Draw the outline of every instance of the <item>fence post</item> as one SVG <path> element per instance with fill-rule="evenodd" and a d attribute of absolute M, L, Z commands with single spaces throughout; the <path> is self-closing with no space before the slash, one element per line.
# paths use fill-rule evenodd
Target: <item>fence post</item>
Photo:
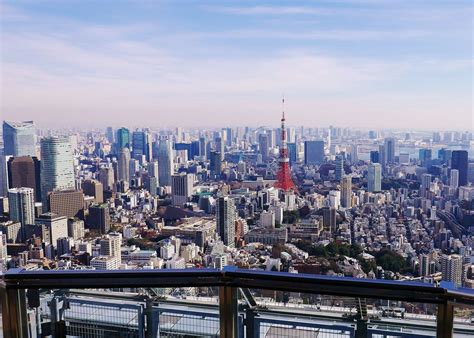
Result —
<path fill-rule="evenodd" d="M 453 331 L 454 309 L 454 305 L 447 301 L 438 305 L 437 314 L 437 337 L 449 338 L 453 336 Z"/>
<path fill-rule="evenodd" d="M 0 296 L 2 303 L 2 310 L 3 332 L 5 338 L 28 337 L 28 327 L 27 308 L 25 290 L 19 289 L 10 289 L 3 286 L 0 289 Z"/>
<path fill-rule="evenodd" d="M 237 293 L 237 289 L 229 286 L 221 286 L 219 290 L 219 304 L 220 326 L 220 338 L 238 338 L 238 310 Z"/>

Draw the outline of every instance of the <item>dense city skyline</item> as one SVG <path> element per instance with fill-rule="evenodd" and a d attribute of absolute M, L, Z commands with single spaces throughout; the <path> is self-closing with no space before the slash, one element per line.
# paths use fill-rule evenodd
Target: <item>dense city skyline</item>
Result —
<path fill-rule="evenodd" d="M 39 126 L 66 127 L 73 125 L 106 125 L 112 115 L 115 125 L 196 126 L 208 127 L 245 125 L 258 126 L 273 123 L 280 110 L 278 98 L 284 93 L 288 98 L 287 109 L 292 117 L 292 125 L 335 125 L 374 128 L 408 128 L 416 122 L 417 128 L 472 130 L 472 21 L 472 5 L 467 1 L 455 1 L 450 3 L 348 1 L 294 4 L 287 2 L 275 4 L 230 3 L 226 2 L 175 3 L 147 1 L 125 2 L 62 2 L 3 1 L 1 5 L 1 111 L 4 120 L 35 120 Z"/>

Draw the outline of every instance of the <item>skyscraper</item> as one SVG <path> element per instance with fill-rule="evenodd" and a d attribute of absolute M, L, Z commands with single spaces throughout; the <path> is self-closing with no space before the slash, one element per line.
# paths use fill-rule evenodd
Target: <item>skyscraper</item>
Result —
<path fill-rule="evenodd" d="M 468 152 L 465 150 L 454 150 L 456 151 L 452 151 L 451 164 L 451 168 L 453 169 L 457 169 L 459 172 L 459 186 L 464 186 L 468 184 Z"/>
<path fill-rule="evenodd" d="M 171 176 L 174 172 L 173 167 L 173 152 L 171 144 L 168 139 L 161 139 L 159 143 L 158 154 L 158 169 L 159 175 L 158 179 L 160 186 L 171 186 Z"/>
<path fill-rule="evenodd" d="M 448 281 L 452 282 L 457 286 L 461 286 L 462 282 L 462 256 L 454 254 L 452 255 L 442 255 L 440 260 L 441 266 L 442 278 L 444 281 Z"/>
<path fill-rule="evenodd" d="M 423 149 L 419 149 L 419 159 L 421 166 L 427 167 L 431 164 L 432 156 L 432 149 L 429 149 L 425 148 Z"/>
<path fill-rule="evenodd" d="M 99 182 L 95 180 L 87 179 L 82 182 L 82 188 L 85 195 L 94 197 L 94 201 L 99 204 L 104 202 L 103 193 L 103 185 Z"/>
<path fill-rule="evenodd" d="M 192 195 L 193 191 L 193 187 L 195 179 L 195 175 L 193 174 L 179 173 L 181 174 L 172 175 L 172 183 L 171 187 L 172 193 L 172 204 L 177 206 L 181 206 L 187 202 Z"/>
<path fill-rule="evenodd" d="M 207 142 L 205 137 L 200 137 L 199 140 L 199 155 L 202 157 L 206 157 L 207 155 Z"/>
<path fill-rule="evenodd" d="M 450 172 L 450 187 L 454 188 L 454 189 L 458 188 L 459 184 L 459 170 L 455 169 L 451 169 Z"/>
<path fill-rule="evenodd" d="M 380 163 L 380 156 L 379 151 L 370 151 L 370 161 L 373 163 Z"/>
<path fill-rule="evenodd" d="M 212 179 L 219 179 L 222 171 L 222 163 L 220 153 L 215 151 L 211 151 L 210 156 L 210 175 Z"/>
<path fill-rule="evenodd" d="M 130 179 L 129 171 L 130 155 L 130 150 L 127 148 L 121 148 L 119 153 L 118 164 L 118 179 L 125 182 L 129 183 Z"/>
<path fill-rule="evenodd" d="M 8 199 L 9 203 L 10 219 L 15 222 L 20 222 L 22 226 L 35 224 L 34 200 L 35 196 L 33 188 L 14 188 L 8 190 Z"/>
<path fill-rule="evenodd" d="M 3 121 L 3 127 L 4 155 L 21 156 L 36 156 L 36 142 L 35 127 L 33 121 L 15 122 Z"/>
<path fill-rule="evenodd" d="M 75 180 L 73 158 L 73 153 L 71 145 L 67 138 L 51 137 L 41 139 L 41 190 L 43 206 L 43 211 L 47 211 L 47 198 L 49 193 L 56 190 L 62 190 L 75 189 Z"/>
<path fill-rule="evenodd" d="M 268 159 L 269 149 L 269 139 L 268 135 L 264 134 L 260 134 L 258 138 L 259 148 L 260 153 L 262 157 L 262 161 L 265 163 Z"/>
<path fill-rule="evenodd" d="M 220 153 L 221 161 L 223 161 L 225 156 L 225 144 L 222 138 L 223 137 L 217 137 L 215 140 L 215 150 Z"/>
<path fill-rule="evenodd" d="M 384 166 L 395 162 L 395 151 L 396 139 L 391 137 L 387 137 L 389 138 L 385 138 L 384 143 L 383 150 L 382 163 Z"/>
<path fill-rule="evenodd" d="M 217 231 L 220 237 L 224 244 L 231 247 L 235 247 L 235 218 L 236 212 L 234 202 L 232 199 L 226 196 L 222 196 L 217 199 L 216 204 L 216 215 Z"/>
<path fill-rule="evenodd" d="M 130 148 L 130 133 L 128 129 L 126 128 L 119 128 L 116 133 L 116 142 L 117 150 L 119 150 L 123 148 Z"/>
<path fill-rule="evenodd" d="M 324 141 L 320 140 L 318 141 L 305 141 L 304 146 L 304 152 L 305 164 L 311 164 L 309 165 L 316 164 L 322 164 L 324 161 Z"/>
<path fill-rule="evenodd" d="M 342 155 L 337 155 L 335 159 L 335 179 L 339 181 L 341 180 L 344 175 L 344 159 Z"/>
<path fill-rule="evenodd" d="M 368 167 L 368 191 L 370 192 L 374 192 L 381 191 L 381 175 L 382 177 L 381 169 L 381 165 L 378 163 L 370 163 Z"/>
<path fill-rule="evenodd" d="M 106 128 L 106 132 L 105 132 L 107 140 L 108 140 L 110 144 L 113 144 L 114 142 L 114 135 L 113 128 L 109 126 L 109 127 Z"/>
<path fill-rule="evenodd" d="M 102 184 L 104 191 L 109 191 L 113 189 L 114 181 L 115 183 L 113 169 L 110 167 L 101 167 L 99 171 L 99 179 L 101 184 Z"/>
<path fill-rule="evenodd" d="M 422 174 L 421 179 L 420 191 L 420 195 L 423 197 L 426 197 L 431 188 L 432 176 L 433 175 L 429 174 L 425 173 L 426 174 Z"/>
<path fill-rule="evenodd" d="M 146 147 L 147 144 L 146 135 L 144 131 L 138 131 L 138 130 L 132 133 L 132 144 L 133 158 L 138 159 L 140 159 L 144 154 L 145 156 L 147 152 Z"/>
<path fill-rule="evenodd" d="M 9 188 L 14 188 L 27 187 L 31 188 L 35 190 L 35 201 L 41 201 L 41 192 L 40 169 L 40 161 L 36 157 L 26 156 L 22 156 L 20 157 L 10 157 L 7 164 L 8 180 Z"/>
<path fill-rule="evenodd" d="M 86 221 L 89 229 L 98 230 L 102 234 L 107 233 L 110 229 L 110 217 L 108 204 L 101 204 L 93 205 L 89 207 L 89 214 Z"/>
<path fill-rule="evenodd" d="M 342 192 L 341 201 L 342 207 L 349 208 L 353 207 L 352 206 L 352 177 L 350 176 L 345 176 L 342 178 L 341 185 Z"/>

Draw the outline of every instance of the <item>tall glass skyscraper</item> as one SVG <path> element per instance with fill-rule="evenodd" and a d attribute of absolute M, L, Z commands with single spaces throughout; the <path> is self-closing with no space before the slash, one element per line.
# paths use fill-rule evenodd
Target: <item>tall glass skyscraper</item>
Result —
<path fill-rule="evenodd" d="M 235 219 L 236 213 L 234 201 L 230 198 L 226 196 L 222 196 L 217 199 L 216 204 L 216 215 L 217 231 L 220 237 L 224 244 L 231 247 L 235 247 Z"/>
<path fill-rule="evenodd" d="M 7 121 L 3 121 L 3 128 L 4 155 L 21 156 L 36 156 L 36 142 L 35 127 L 33 121 L 13 122 Z"/>
<path fill-rule="evenodd" d="M 459 186 L 466 186 L 468 182 L 468 152 L 465 150 L 454 150 L 456 151 L 452 151 L 451 164 L 451 168 L 453 169 L 457 169 L 459 173 Z"/>
<path fill-rule="evenodd" d="M 43 210 L 47 211 L 47 199 L 48 193 L 57 190 L 75 189 L 75 181 L 73 157 L 73 151 L 68 138 L 62 137 L 49 137 L 41 140 L 41 189 L 43 206 Z"/>
<path fill-rule="evenodd" d="M 170 140 L 165 139 L 159 140 L 158 157 L 159 181 L 160 186 L 171 186 L 171 176 L 174 172 L 173 171 L 173 152 Z"/>
<path fill-rule="evenodd" d="M 116 144 L 118 152 L 121 148 L 130 148 L 130 133 L 128 129 L 126 128 L 119 128 L 116 133 Z"/>
<path fill-rule="evenodd" d="M 374 192 L 381 191 L 381 182 L 382 174 L 381 165 L 378 163 L 370 163 L 368 167 L 368 191 L 370 192 Z"/>
<path fill-rule="evenodd" d="M 324 161 L 324 141 L 305 141 L 304 146 L 304 152 L 305 164 L 322 164 Z"/>

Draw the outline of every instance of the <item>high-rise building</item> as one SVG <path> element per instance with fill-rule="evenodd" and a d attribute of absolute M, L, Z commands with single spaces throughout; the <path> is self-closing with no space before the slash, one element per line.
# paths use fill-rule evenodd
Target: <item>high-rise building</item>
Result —
<path fill-rule="evenodd" d="M 223 161 L 225 157 L 225 143 L 222 138 L 223 137 L 217 137 L 215 140 L 215 151 L 219 152 L 220 153 L 221 161 Z"/>
<path fill-rule="evenodd" d="M 10 157 L 7 163 L 8 181 L 9 188 L 13 188 L 28 187 L 34 189 L 35 193 L 35 201 L 41 201 L 41 192 L 40 169 L 40 161 L 36 157 L 26 156 L 22 156 L 20 157 Z"/>
<path fill-rule="evenodd" d="M 335 159 L 335 179 L 338 181 L 340 181 L 344 175 L 345 174 L 344 169 L 344 159 L 342 155 L 337 155 Z"/>
<path fill-rule="evenodd" d="M 426 174 L 422 174 L 421 179 L 420 192 L 420 196 L 425 197 L 426 197 L 431 188 L 432 176 L 433 175 L 429 174 L 425 173 Z"/>
<path fill-rule="evenodd" d="M 396 139 L 392 137 L 387 137 L 389 138 L 385 138 L 383 148 L 383 156 L 381 156 L 382 160 L 382 165 L 385 166 L 385 165 L 395 163 L 395 153 Z"/>
<path fill-rule="evenodd" d="M 452 255 L 442 255 L 440 261 L 441 266 L 442 278 L 445 281 L 453 282 L 457 286 L 462 286 L 462 256 L 454 254 Z"/>
<path fill-rule="evenodd" d="M 310 165 L 318 164 L 322 164 L 324 161 L 324 141 L 320 140 L 316 141 L 305 141 L 304 146 L 304 154 L 305 164 Z"/>
<path fill-rule="evenodd" d="M 431 164 L 432 156 L 432 149 L 424 148 L 423 149 L 419 149 L 419 157 L 420 165 L 426 167 L 427 167 Z"/>
<path fill-rule="evenodd" d="M 99 171 L 99 179 L 101 184 L 102 184 L 104 191 L 109 191 L 113 190 L 113 186 L 115 181 L 114 178 L 114 173 L 112 168 L 108 167 L 101 167 Z"/>
<path fill-rule="evenodd" d="M 41 214 L 35 221 L 35 224 L 42 228 L 42 239 L 45 244 L 50 244 L 56 246 L 58 238 L 68 237 L 68 230 L 67 217 L 63 216 L 60 216 L 50 212 Z"/>
<path fill-rule="evenodd" d="M 119 152 L 118 165 L 118 179 L 125 182 L 129 183 L 130 179 L 129 171 L 130 155 L 130 150 L 127 148 L 121 148 Z"/>
<path fill-rule="evenodd" d="M 115 233 L 115 232 L 107 235 L 103 237 L 100 241 L 100 255 L 105 256 L 111 256 L 115 258 L 119 261 L 119 265 L 121 261 L 121 255 L 122 235 L 119 233 Z"/>
<path fill-rule="evenodd" d="M 370 162 L 375 163 L 380 163 L 380 158 L 379 151 L 370 151 Z"/>
<path fill-rule="evenodd" d="M 126 128 L 119 128 L 116 133 L 116 144 L 117 150 L 119 150 L 123 148 L 130 148 L 130 133 L 128 129 Z"/>
<path fill-rule="evenodd" d="M 459 170 L 455 169 L 451 169 L 450 172 L 450 187 L 454 188 L 455 189 L 459 187 Z"/>
<path fill-rule="evenodd" d="M 82 182 L 82 189 L 85 195 L 94 197 L 94 202 L 99 204 L 104 202 L 103 191 L 103 185 L 99 182 L 95 180 L 87 179 Z"/>
<path fill-rule="evenodd" d="M 426 254 L 421 254 L 419 257 L 419 275 L 422 276 L 426 276 L 430 275 L 430 271 L 431 259 L 430 255 Z"/>
<path fill-rule="evenodd" d="M 173 152 L 171 142 L 167 139 L 161 139 L 159 143 L 158 152 L 158 171 L 159 175 L 158 179 L 160 186 L 171 186 L 171 176 L 174 172 L 173 167 Z"/>
<path fill-rule="evenodd" d="M 147 170 L 148 176 L 157 178 L 157 180 L 159 176 L 159 172 L 158 161 L 154 160 L 156 161 L 153 161 L 149 162 L 147 166 Z"/>
<path fill-rule="evenodd" d="M 89 214 L 86 221 L 89 229 L 98 230 L 102 234 L 107 233 L 110 229 L 110 217 L 108 204 L 101 204 L 93 205 L 89 207 Z"/>
<path fill-rule="evenodd" d="M 35 223 L 34 200 L 35 199 L 34 190 L 31 188 L 14 188 L 8 190 L 8 198 L 10 215 L 10 219 L 15 222 L 20 222 L 23 226 L 27 225 L 31 225 Z"/>
<path fill-rule="evenodd" d="M 202 157 L 206 157 L 207 155 L 207 142 L 205 137 L 200 137 L 199 140 L 199 155 Z"/>
<path fill-rule="evenodd" d="M 381 191 L 381 182 L 382 174 L 381 165 L 378 163 L 370 163 L 368 167 L 368 191 L 370 192 L 374 192 Z"/>
<path fill-rule="evenodd" d="M 341 188 L 342 192 L 341 197 L 341 203 L 342 207 L 347 208 L 351 208 L 352 206 L 352 177 L 350 176 L 344 176 L 341 181 Z"/>
<path fill-rule="evenodd" d="M 259 146 L 259 150 L 262 157 L 262 161 L 265 163 L 268 159 L 269 153 L 269 142 L 268 135 L 264 134 L 260 134 L 258 138 Z"/>
<path fill-rule="evenodd" d="M 336 231 L 336 227 L 337 215 L 336 208 L 332 207 L 327 207 L 323 208 L 323 226 L 327 229 L 331 231 L 332 234 Z"/>
<path fill-rule="evenodd" d="M 172 204 L 177 206 L 181 206 L 187 202 L 192 195 L 193 191 L 193 187 L 195 179 L 195 175 L 193 174 L 180 173 L 172 176 L 172 183 L 171 187 L 172 195 Z"/>
<path fill-rule="evenodd" d="M 453 152 L 452 150 L 451 164 L 451 168 L 453 169 L 457 169 L 459 172 L 459 186 L 466 186 L 468 183 L 468 152 L 465 150 L 454 150 Z"/>
<path fill-rule="evenodd" d="M 222 170 L 222 163 L 220 153 L 215 151 L 211 151 L 210 156 L 210 174 L 211 178 L 216 179 L 220 178 Z"/>
<path fill-rule="evenodd" d="M 138 159 L 140 159 L 144 154 L 146 157 L 147 150 L 146 148 L 147 144 L 146 133 L 143 131 L 136 131 L 132 133 L 132 140 L 133 158 Z"/>
<path fill-rule="evenodd" d="M 110 144 L 113 144 L 114 142 L 114 135 L 113 128 L 109 126 L 109 127 L 106 128 L 106 130 L 105 134 L 107 139 Z"/>
<path fill-rule="evenodd" d="M 287 143 L 288 153 L 289 162 L 290 166 L 291 166 L 297 162 L 298 160 L 298 156 L 297 147 L 296 143 Z"/>
<path fill-rule="evenodd" d="M 84 237 L 85 235 L 84 225 L 84 221 L 76 218 L 69 218 L 67 222 L 68 224 L 68 237 L 70 237 L 76 240 Z"/>
<path fill-rule="evenodd" d="M 67 138 L 51 137 L 41 139 L 41 190 L 43 206 L 43 211 L 47 211 L 47 198 L 49 193 L 56 190 L 62 190 L 75 189 L 75 180 L 73 158 L 73 151 L 70 143 Z"/>
<path fill-rule="evenodd" d="M 51 192 L 48 196 L 48 201 L 49 211 L 59 216 L 72 217 L 76 217 L 82 219 L 84 218 L 84 195 L 82 191 L 78 190 L 58 190 Z"/>
<path fill-rule="evenodd" d="M 235 223 L 236 211 L 234 201 L 230 198 L 226 196 L 222 196 L 217 199 L 216 204 L 216 215 L 217 231 L 220 237 L 224 244 L 231 247 L 235 247 Z"/>
<path fill-rule="evenodd" d="M 7 121 L 3 121 L 3 128 L 4 155 L 10 155 L 18 157 L 21 156 L 36 156 L 36 140 L 35 127 L 33 121 L 13 122 Z"/>
<path fill-rule="evenodd" d="M 4 156 L 4 149 L 0 147 L 0 197 L 4 197 L 7 196 L 8 192 L 8 175 L 7 164 L 8 156 Z"/>

